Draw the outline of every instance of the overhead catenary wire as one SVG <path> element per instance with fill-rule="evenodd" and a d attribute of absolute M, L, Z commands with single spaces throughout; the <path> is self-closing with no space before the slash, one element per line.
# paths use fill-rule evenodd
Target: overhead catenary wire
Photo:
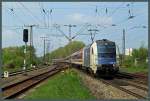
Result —
<path fill-rule="evenodd" d="M 43 4 L 39 2 L 39 8 L 41 12 L 41 14 L 43 18 L 43 22 L 45 27 L 46 27 L 45 14 L 44 15 L 45 9 L 43 8 Z"/>
<path fill-rule="evenodd" d="M 107 18 L 112 17 L 119 9 L 120 11 L 120 8 L 126 3 L 124 2 L 120 4 L 117 8 L 113 10 L 111 14 L 108 14 L 108 7 L 106 7 L 105 12 L 106 12 L 106 16 L 109 16 L 103 20 L 107 20 Z"/>
<path fill-rule="evenodd" d="M 119 6 L 118 7 L 114 9 L 114 11 L 112 11 L 112 13 L 109 11 L 110 9 L 109 7 L 107 7 L 108 9 L 107 9 L 108 10 L 107 13 L 109 17 L 110 15 L 113 16 L 118 10 L 122 8 L 119 8 Z M 123 24 L 124 22 L 129 21 L 128 19 L 126 19 L 124 21 L 121 22 L 120 23 L 119 25 Z M 99 13 L 99 10 L 98 10 L 99 6 L 97 6 L 97 13 Z M 108 26 L 108 28 L 113 26 Z M 106 10 L 106 7 L 103 9 Z M 45 28 L 45 29 L 49 29 L 49 28 Z M 49 25 L 49 22 L 48 22 L 48 25 Z M 117 9 L 117 8 L 119 8 L 119 9 Z M 82 34 L 79 34 L 82 35 Z M 83 29 L 81 31 L 83 30 Z M 55 9 L 55 8 L 54 8 Z M 111 14 L 112 14 L 112 15 Z M 49 20 L 48 20 L 49 21 Z M 44 28 L 44 27 L 43 27 Z M 40 28 L 39 29 L 40 29 Z M 79 32 L 80 33 L 80 32 Z"/>
<path fill-rule="evenodd" d="M 121 4 L 112 11 L 111 15 L 107 16 L 109 17 L 113 16 L 119 9 L 120 11 L 120 8 L 126 3 L 124 2 Z"/>
<path fill-rule="evenodd" d="M 114 9 L 116 10 L 112 10 L 114 11 L 110 14 L 112 15 L 109 15 L 108 10 L 109 7 L 105 7 L 104 10 L 105 8 L 105 15 L 107 16 L 109 16 L 104 19 L 106 22 L 107 18 L 108 18 L 113 16 L 125 3 L 124 2 L 121 4 L 116 8 Z M 98 9 L 99 11 L 98 7 L 100 7 L 96 5 L 96 10 L 97 8 L 96 13 L 99 18 L 99 14 Z"/>
<path fill-rule="evenodd" d="M 58 10 L 56 9 L 65 10 L 63 9 L 68 10 L 74 10 L 72 9 L 77 10 L 75 9 L 84 10 L 88 10 L 93 8 L 94 7 L 95 9 L 95 5 L 96 6 L 101 9 L 105 9 L 106 7 L 106 5 L 97 5 L 99 4 L 94 5 L 86 4 L 87 7 L 82 7 L 81 5 L 74 7 L 53 7 L 52 5 L 53 9 Z M 145 4 L 136 4 L 135 8 L 137 9 L 141 9 L 138 7 L 145 6 Z M 108 9 L 116 9 L 116 7 L 111 5 L 107 6 Z M 29 7 L 33 10 L 36 10 L 40 7 Z M 19 10 L 24 9 L 19 7 L 14 7 L 14 8 Z M 125 9 L 126 11 L 126 7 L 122 6 L 122 7 L 119 8 L 123 10 Z M 8 7 L 4 4 L 2 4 L 2 6 L 7 8 Z M 41 5 L 41 2 L 39 2 L 39 5 Z M 124 1 L 124 3 L 125 3 L 125 2 Z M 132 3 L 133 3 L 133 2 L 132 1 Z"/>
<path fill-rule="evenodd" d="M 12 8 L 8 8 L 10 9 L 7 9 L 11 14 L 17 18 L 16 20 L 19 20 L 21 24 L 25 24 L 25 22 L 17 16 L 17 15 L 14 9 Z"/>
<path fill-rule="evenodd" d="M 126 18 L 122 20 L 121 21 L 116 23 L 115 26 L 122 25 L 120 24 L 126 23 L 124 22 L 131 20 L 129 19 L 138 18 L 136 17 L 141 16 L 141 14 L 136 14 L 138 15 L 133 15 L 135 16 L 131 18 L 131 17 Z M 112 26 L 108 26 L 107 28 L 114 27 Z M 125 5 L 123 4 L 125 3 L 121 4 L 121 5 Z M 103 28 L 103 30 L 104 30 L 104 29 Z"/>
<path fill-rule="evenodd" d="M 34 19 L 35 20 L 36 18 L 37 23 L 40 24 L 42 23 L 41 18 L 40 20 L 37 16 L 33 15 L 33 14 L 30 10 L 30 9 L 26 7 L 23 3 L 19 2 L 20 5 L 25 8 L 25 9 Z M 41 22 L 40 23 L 40 21 L 41 21 Z"/>
<path fill-rule="evenodd" d="M 44 23 L 45 27 L 50 27 L 50 19 L 51 21 L 51 26 L 52 24 L 52 13 L 53 9 L 48 9 L 48 10 L 44 8 L 44 5 L 39 3 L 40 8 L 41 12 L 44 17 Z M 46 19 L 46 17 L 47 17 L 47 18 Z"/>

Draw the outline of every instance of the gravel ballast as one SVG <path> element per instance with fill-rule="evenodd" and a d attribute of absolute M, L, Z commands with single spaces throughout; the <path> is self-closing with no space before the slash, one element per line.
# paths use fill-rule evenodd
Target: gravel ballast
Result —
<path fill-rule="evenodd" d="M 89 89 L 94 96 L 98 99 L 137 99 L 137 98 L 129 94 L 127 94 L 127 93 L 120 90 L 110 85 L 107 85 L 103 83 L 103 82 L 92 77 L 80 71 L 81 70 L 73 69 L 78 72 L 81 77 L 84 84 L 88 89 L 89 87 Z"/>

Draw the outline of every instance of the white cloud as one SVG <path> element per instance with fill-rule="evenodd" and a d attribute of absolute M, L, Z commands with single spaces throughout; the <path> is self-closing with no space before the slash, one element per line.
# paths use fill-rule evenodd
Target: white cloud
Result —
<path fill-rule="evenodd" d="M 19 46 L 24 44 L 22 40 L 23 40 L 22 35 L 22 33 L 19 33 L 18 31 L 18 33 L 14 31 L 10 30 L 3 30 L 2 33 L 2 44 L 4 47 L 13 46 Z"/>
<path fill-rule="evenodd" d="M 73 20 L 78 21 L 83 21 L 83 17 L 84 19 L 85 15 L 79 13 L 75 13 L 67 16 Z"/>
<path fill-rule="evenodd" d="M 80 13 L 72 13 L 74 14 L 67 15 L 68 20 L 75 23 L 88 23 L 95 24 L 106 25 L 110 25 L 114 22 L 113 21 L 112 17 L 102 16 L 104 17 L 100 16 L 95 17 L 97 16 L 95 16 L 82 14 Z"/>

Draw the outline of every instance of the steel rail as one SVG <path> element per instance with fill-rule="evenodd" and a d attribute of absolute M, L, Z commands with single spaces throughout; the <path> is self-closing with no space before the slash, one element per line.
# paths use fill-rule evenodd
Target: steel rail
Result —
<path fill-rule="evenodd" d="M 9 72 L 9 76 L 13 76 L 24 73 L 24 70 L 16 70 L 18 71 Z M 36 68 L 31 67 L 33 68 L 29 68 L 25 71 L 28 72 L 39 69 L 43 68 L 45 67 L 34 67 Z M 4 78 L 4 73 L 2 73 L 1 78 Z"/>
<path fill-rule="evenodd" d="M 43 73 L 27 79 L 20 82 L 18 82 L 16 83 L 3 88 L 2 89 L 2 98 L 4 99 L 8 99 L 16 97 L 17 95 L 23 92 L 37 84 L 49 77 L 55 74 L 61 70 L 60 68 L 55 68 L 54 66 L 54 68 L 48 71 Z"/>
<path fill-rule="evenodd" d="M 143 96 L 133 92 L 122 87 L 112 83 L 111 81 L 107 81 L 107 80 L 100 79 L 103 83 L 111 85 L 116 88 L 120 89 L 120 90 L 125 92 L 137 98 L 142 99 L 144 99 L 147 98 Z"/>
<path fill-rule="evenodd" d="M 98 80 L 100 80 L 104 83 L 108 85 L 110 85 L 121 90 L 122 91 L 123 91 L 137 98 L 142 99 L 146 99 L 146 97 L 138 94 L 129 90 L 122 87 L 116 84 L 115 84 L 109 80 L 105 80 L 100 78 L 95 78 Z M 131 75 L 131 76 L 127 74 L 124 72 L 125 75 L 122 76 L 124 76 L 129 79 L 135 78 Z M 145 89 L 147 88 L 137 87 L 140 88 Z M 86 74 L 92 76 L 88 73 L 86 73 Z M 94 78 L 93 75 L 92 77 Z M 130 85 L 129 82 L 128 84 Z M 80 70 L 81 70 L 81 69 L 80 68 Z M 85 72 L 84 71 L 84 73 L 85 73 Z M 132 84 L 131 83 L 131 85 L 132 85 Z M 136 84 L 136 86 L 137 86 L 137 85 Z"/>

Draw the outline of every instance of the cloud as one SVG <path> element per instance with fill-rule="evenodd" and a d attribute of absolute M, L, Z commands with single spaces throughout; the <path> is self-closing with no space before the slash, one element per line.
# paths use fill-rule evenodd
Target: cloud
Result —
<path fill-rule="evenodd" d="M 112 17 L 102 16 L 97 16 L 87 15 L 79 13 L 72 13 L 74 14 L 67 15 L 68 20 L 75 23 L 89 23 L 93 24 L 106 25 L 110 25 L 114 22 L 113 21 Z"/>
<path fill-rule="evenodd" d="M 2 44 L 4 47 L 13 46 L 17 46 L 24 45 L 23 40 L 22 33 L 17 32 L 10 30 L 3 30 L 2 33 Z"/>
<path fill-rule="evenodd" d="M 75 21 L 79 21 L 77 22 L 81 21 L 85 21 L 82 19 L 86 16 L 85 15 L 78 13 L 72 13 L 74 14 L 68 15 L 69 18 Z"/>

